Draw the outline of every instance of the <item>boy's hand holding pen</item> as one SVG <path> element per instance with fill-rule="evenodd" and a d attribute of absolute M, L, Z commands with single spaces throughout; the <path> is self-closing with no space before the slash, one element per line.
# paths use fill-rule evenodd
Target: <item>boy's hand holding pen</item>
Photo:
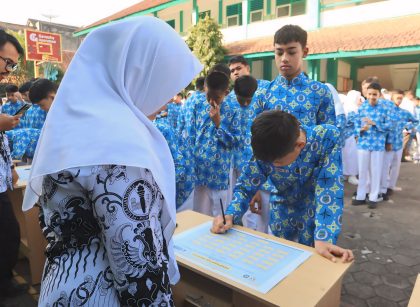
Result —
<path fill-rule="evenodd" d="M 220 217 L 220 215 L 214 218 L 212 227 L 211 232 L 216 233 L 224 233 L 228 230 L 233 226 L 233 219 L 232 215 L 225 215 L 222 201 L 220 198 L 220 205 L 222 214 Z"/>

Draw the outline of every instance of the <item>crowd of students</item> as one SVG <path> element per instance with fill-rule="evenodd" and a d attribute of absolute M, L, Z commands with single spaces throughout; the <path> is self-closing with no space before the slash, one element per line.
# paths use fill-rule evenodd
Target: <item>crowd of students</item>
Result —
<path fill-rule="evenodd" d="M 336 245 L 343 221 L 344 175 L 350 183 L 359 185 L 352 201 L 353 206 L 367 204 L 373 210 L 380 201 L 388 199 L 393 191 L 398 191 L 397 182 L 401 160 L 407 158 L 403 153 L 403 143 L 410 144 L 416 134 L 419 141 L 420 100 L 395 89 L 388 98 L 375 77 L 363 80 L 361 93 L 354 90 L 341 95 L 330 85 L 310 79 L 303 70 L 303 61 L 308 53 L 307 32 L 295 25 L 286 25 L 274 34 L 275 62 L 280 74 L 273 80 L 257 80 L 251 76 L 250 66 L 243 56 L 232 56 L 227 63 L 214 64 L 206 76 L 195 79 L 195 91 L 190 91 L 184 101 L 182 92 L 178 94 L 154 114 L 146 114 L 167 141 L 175 166 L 176 196 L 176 211 L 191 209 L 214 217 L 212 229 L 213 233 L 224 233 L 233 225 L 238 224 L 314 247 L 319 254 L 335 262 L 338 256 L 345 262 L 354 260 L 352 251 Z M 57 88 L 50 80 L 38 79 L 23 84 L 20 88 L 10 84 L 6 89 L 7 99 L 1 112 L 14 117 L 24 104 L 32 104 L 14 129 L 6 132 L 13 157 L 31 162 L 46 115 L 53 102 Z M 402 108 L 403 102 L 410 107 L 410 112 Z M 73 71 L 79 67 L 74 63 Z"/>

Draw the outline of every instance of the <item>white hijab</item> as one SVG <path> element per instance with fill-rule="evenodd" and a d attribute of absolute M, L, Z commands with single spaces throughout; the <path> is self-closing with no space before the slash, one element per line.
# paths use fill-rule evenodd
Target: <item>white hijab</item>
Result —
<path fill-rule="evenodd" d="M 344 109 L 346 116 L 351 112 L 357 112 L 358 108 L 358 102 L 359 102 L 361 98 L 361 94 L 360 92 L 355 90 L 352 90 L 347 93 L 347 96 L 344 102 Z"/>
<path fill-rule="evenodd" d="M 175 225 L 176 206 L 175 201 L 175 174 L 173 161 L 166 141 L 146 116 L 156 111 L 181 90 L 202 70 L 202 65 L 191 52 L 181 37 L 165 22 L 153 17 L 136 17 L 99 28 L 88 35 L 76 53 L 62 81 L 54 102 L 49 112 L 41 134 L 34 158 L 23 203 L 23 211 L 32 208 L 41 193 L 43 176 L 67 169 L 77 167 L 112 164 L 146 168 L 151 171 L 166 201 L 162 216 L 165 237 L 169 245 Z"/>
<path fill-rule="evenodd" d="M 343 114 L 344 114 L 343 104 L 342 103 L 340 99 L 339 95 L 337 91 L 333 85 L 329 83 L 325 83 L 325 84 L 329 89 L 331 92 L 333 99 L 335 110 L 335 115 L 337 116 Z"/>

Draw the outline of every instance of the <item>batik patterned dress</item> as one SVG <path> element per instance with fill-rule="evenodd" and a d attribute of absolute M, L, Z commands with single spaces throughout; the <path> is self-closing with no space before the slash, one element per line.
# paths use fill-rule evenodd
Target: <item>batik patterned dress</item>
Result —
<path fill-rule="evenodd" d="M 161 216 L 164 200 L 159 188 L 155 182 L 150 171 L 143 168 L 105 165 L 73 168 L 44 177 L 42 194 L 40 198 L 40 221 L 43 232 L 48 242 L 46 253 L 47 258 L 42 279 L 39 301 L 39 306 L 172 306 L 173 302 L 168 274 L 169 261 L 176 261 L 168 257 L 168 248 L 163 235 Z"/>

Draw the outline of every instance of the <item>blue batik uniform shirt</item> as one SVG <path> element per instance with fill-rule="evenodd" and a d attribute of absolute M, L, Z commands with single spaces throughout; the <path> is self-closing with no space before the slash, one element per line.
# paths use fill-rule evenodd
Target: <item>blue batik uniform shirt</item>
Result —
<path fill-rule="evenodd" d="M 225 213 L 233 216 L 234 224 L 240 224 L 242 217 L 249 207 L 249 202 L 263 183 L 269 178 L 277 191 L 270 201 L 270 210 L 269 227 L 275 236 L 297 241 L 303 244 L 312 246 L 315 240 L 325 241 L 335 244 L 341 229 L 344 191 L 343 187 L 341 153 L 339 143 L 340 131 L 332 125 L 308 126 L 301 127 L 306 134 L 306 144 L 296 160 L 288 166 L 280 167 L 275 167 L 270 163 L 252 159 L 245 168 L 235 187 L 233 199 Z"/>
<path fill-rule="evenodd" d="M 390 116 L 393 123 L 391 130 L 387 139 L 387 143 L 392 144 L 392 150 L 397 151 L 403 148 L 403 130 L 405 129 L 410 130 L 415 127 L 419 122 L 411 113 L 393 104 L 393 105 L 390 109 Z"/>
<path fill-rule="evenodd" d="M 361 150 L 372 151 L 385 151 L 385 145 L 388 131 L 389 132 L 393 124 L 390 114 L 389 104 L 388 104 L 381 99 L 379 99 L 378 103 L 374 106 L 371 105 L 367 99 L 359 108 L 358 115 L 355 124 L 355 130 L 358 137 L 357 148 Z M 364 126 L 363 118 L 367 118 L 366 117 L 374 121 L 376 125 L 372 126 L 365 132 L 361 132 L 361 128 Z"/>
<path fill-rule="evenodd" d="M 194 181 L 193 174 L 191 171 L 191 169 L 185 166 L 185 159 L 181 151 L 179 150 L 177 136 L 174 130 L 171 126 L 167 117 L 163 117 L 158 115 L 153 122 L 165 138 L 167 142 L 171 152 L 175 167 L 176 183 L 176 205 L 178 209 L 186 200 L 191 193 L 194 187 Z"/>
<path fill-rule="evenodd" d="M 14 116 L 17 112 L 25 103 L 22 101 L 18 101 L 15 103 L 10 102 L 12 101 L 7 101 L 2 107 L 1 113 L 11 115 L 9 116 Z M 21 117 L 20 122 L 14 129 L 17 129 L 24 128 L 25 116 L 25 114 Z"/>
<path fill-rule="evenodd" d="M 237 146 L 234 150 L 233 155 L 233 167 L 241 172 L 242 167 L 251 159 L 253 154 L 251 144 L 251 127 L 253 122 L 257 115 L 258 107 L 258 98 L 270 83 L 269 81 L 265 80 L 258 79 L 257 81 L 258 85 L 257 89 L 250 104 L 245 107 L 238 104 L 240 109 L 241 115 L 241 122 L 240 126 L 241 130 L 241 137 L 240 141 Z M 237 102 L 237 98 L 233 90 L 229 95 L 232 100 Z"/>
<path fill-rule="evenodd" d="M 29 128 L 42 129 L 44 123 L 47 115 L 47 112 L 41 109 L 39 105 L 35 104 L 33 104 L 28 110 L 25 114 L 24 128 Z"/>
<path fill-rule="evenodd" d="M 272 81 L 260 97 L 260 105 L 261 111 L 276 109 L 280 109 L 293 115 L 298 119 L 301 124 L 310 126 L 324 124 L 329 124 L 336 125 L 336 120 L 334 104 L 331 92 L 325 84 L 309 79 L 303 72 L 291 80 L 288 80 L 280 74 Z"/>
<path fill-rule="evenodd" d="M 24 156 L 28 158 L 33 158 L 34 156 L 38 141 L 42 130 L 33 128 L 23 128 L 19 129 L 10 130 L 5 132 L 9 140 L 10 148 L 12 149 L 11 154 L 12 158 L 19 160 Z"/>
<path fill-rule="evenodd" d="M 415 128 L 417 132 L 420 132 L 420 106 L 416 106 L 415 109 L 415 117 L 419 122 L 419 123 Z M 420 140 L 417 141 L 420 142 Z"/>
<path fill-rule="evenodd" d="M 172 128 L 176 129 L 178 124 L 179 119 L 179 115 L 182 108 L 182 104 L 180 102 L 179 104 L 177 103 L 171 102 L 167 104 L 168 120 Z"/>
<path fill-rule="evenodd" d="M 196 91 L 186 101 L 182 107 L 179 116 L 179 120 L 178 125 L 176 130 L 178 136 L 178 149 L 182 154 L 184 158 L 184 162 L 187 174 L 195 174 L 195 155 L 194 153 L 196 141 L 196 106 L 200 100 L 206 99 L 206 95 L 202 92 Z"/>
<path fill-rule="evenodd" d="M 205 94 L 203 98 L 197 101 L 195 112 L 196 127 L 195 148 L 195 153 L 196 186 L 206 186 L 211 189 L 216 190 L 227 190 L 229 186 L 229 172 L 231 165 L 233 153 L 233 149 L 237 146 L 241 136 L 240 121 L 240 111 L 236 101 L 234 102 L 227 96 L 220 106 L 220 112 L 221 120 L 219 128 L 216 127 L 209 114 L 210 109 L 210 105 L 207 101 Z"/>

